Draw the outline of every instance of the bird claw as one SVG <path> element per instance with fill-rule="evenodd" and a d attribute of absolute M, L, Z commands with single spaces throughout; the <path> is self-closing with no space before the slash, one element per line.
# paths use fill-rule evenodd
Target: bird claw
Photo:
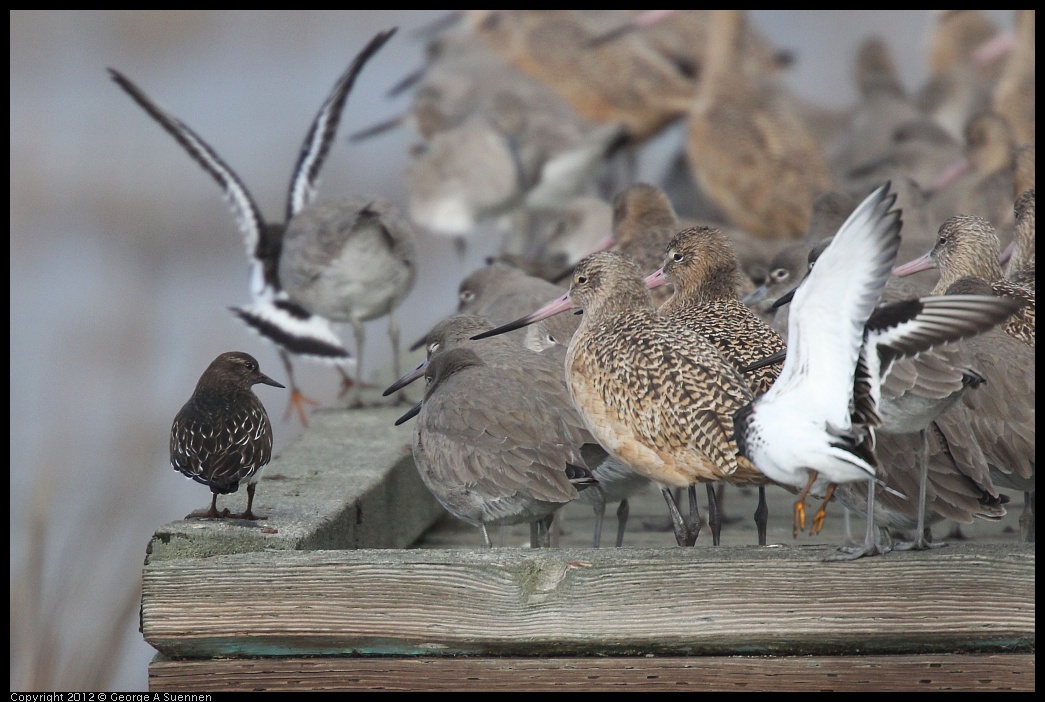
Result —
<path fill-rule="evenodd" d="M 315 406 L 319 406 L 319 402 L 306 396 L 295 388 L 292 391 L 284 416 L 284 422 L 288 419 L 293 411 L 297 412 L 303 426 L 307 427 L 308 423 L 304 405 L 309 404 Z"/>
<path fill-rule="evenodd" d="M 826 511 L 823 505 L 814 516 L 810 531 L 811 536 L 820 534 L 823 528 L 826 516 Z"/>
<path fill-rule="evenodd" d="M 795 502 L 794 509 L 794 522 L 793 535 L 796 539 L 800 531 L 804 531 L 806 518 L 805 517 L 805 503 L 801 500 Z"/>

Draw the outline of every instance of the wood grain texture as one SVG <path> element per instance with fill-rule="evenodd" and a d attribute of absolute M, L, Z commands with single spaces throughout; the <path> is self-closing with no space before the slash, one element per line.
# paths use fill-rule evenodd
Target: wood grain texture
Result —
<path fill-rule="evenodd" d="M 844 563 L 822 562 L 835 551 L 827 547 L 730 547 L 682 549 L 436 550 L 391 550 L 264 552 L 151 563 L 144 569 L 142 631 L 147 642 L 171 657 L 337 655 L 720 655 L 821 655 L 1034 651 L 1034 551 L 1033 544 L 962 544 L 930 552 L 902 553 Z"/>
<path fill-rule="evenodd" d="M 554 691 L 613 691 L 625 688 L 649 691 L 1033 691 L 1035 684 L 1034 654 L 935 654 L 914 656 L 718 657 L 535 658 L 344 658 L 340 657 L 189 661 L 171 661 L 158 657 L 149 667 L 149 690 L 153 692 L 247 691 Z"/>

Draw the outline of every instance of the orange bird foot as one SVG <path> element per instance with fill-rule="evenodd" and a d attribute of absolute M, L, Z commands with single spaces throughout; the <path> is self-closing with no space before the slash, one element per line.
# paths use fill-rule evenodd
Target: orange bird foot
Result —
<path fill-rule="evenodd" d="M 810 535 L 818 535 L 822 530 L 826 516 L 826 510 L 823 504 L 818 510 L 814 516 L 810 531 Z"/>
<path fill-rule="evenodd" d="M 302 394 L 298 389 L 293 388 L 291 394 L 284 416 L 284 422 L 288 419 L 293 411 L 296 411 L 303 426 L 307 427 L 308 423 L 305 408 L 306 404 L 315 406 L 319 406 L 319 402 Z"/>
<path fill-rule="evenodd" d="M 800 531 L 804 531 L 806 518 L 805 515 L 805 505 L 804 501 L 800 500 L 794 504 L 794 521 L 793 534 L 796 539 Z"/>

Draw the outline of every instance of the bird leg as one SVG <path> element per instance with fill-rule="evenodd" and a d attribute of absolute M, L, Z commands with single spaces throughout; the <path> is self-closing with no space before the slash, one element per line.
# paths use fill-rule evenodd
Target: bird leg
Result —
<path fill-rule="evenodd" d="M 811 526 L 810 535 L 818 535 L 822 530 L 826 516 L 826 507 L 828 503 L 832 498 L 836 485 L 832 483 L 827 486 L 826 492 L 820 507 L 814 516 L 813 522 Z"/>
<path fill-rule="evenodd" d="M 246 510 L 240 514 L 232 515 L 234 518 L 252 520 L 265 520 L 269 517 L 255 515 L 252 511 L 252 505 L 256 488 L 256 483 L 250 483 L 247 487 L 247 492 L 248 500 Z"/>
<path fill-rule="evenodd" d="M 621 500 L 617 510 L 618 524 L 616 547 L 620 548 L 623 544 L 624 534 L 626 525 L 630 511 L 630 504 L 626 498 Z"/>
<path fill-rule="evenodd" d="M 875 489 L 876 485 L 875 480 L 872 478 L 867 481 L 866 529 L 863 544 L 856 546 L 840 546 L 838 550 L 845 554 L 832 556 L 825 558 L 825 562 L 834 561 L 850 561 L 866 556 L 882 555 L 889 552 L 893 547 L 886 529 L 883 528 L 879 530 L 883 536 L 881 544 L 875 539 L 874 516 Z"/>
<path fill-rule="evenodd" d="M 480 528 L 482 542 L 481 549 L 492 549 L 492 543 L 485 524 L 480 524 L 479 528 Z"/>
<path fill-rule="evenodd" d="M 231 515 L 227 507 L 220 512 L 216 509 L 216 502 L 218 493 L 212 493 L 212 501 L 209 510 L 205 511 L 195 511 L 186 516 L 185 519 L 212 518 L 226 518 Z"/>
<path fill-rule="evenodd" d="M 1022 541 L 1030 543 L 1035 542 L 1035 491 L 1024 491 L 1024 510 L 1019 519 Z"/>
<path fill-rule="evenodd" d="M 758 489 L 759 498 L 757 507 L 754 516 L 755 521 L 758 534 L 758 545 L 763 546 L 767 545 L 768 506 L 767 506 L 765 486 L 759 486 Z"/>
<path fill-rule="evenodd" d="M 352 387 L 353 393 L 352 399 L 349 404 L 349 408 L 359 408 L 363 405 L 361 393 L 362 393 L 363 373 L 362 355 L 365 338 L 365 331 L 362 322 L 352 319 L 352 324 L 356 345 L 356 380 Z M 348 389 L 343 388 L 343 391 Z"/>
<path fill-rule="evenodd" d="M 394 318 L 394 311 L 390 311 L 388 315 L 389 319 L 388 332 L 391 344 L 394 377 L 398 378 L 402 377 L 401 369 L 400 348 L 400 330 Z M 401 389 L 396 395 L 395 400 L 395 404 L 412 404 L 405 394 L 405 389 Z"/>
<path fill-rule="evenodd" d="M 931 543 L 931 538 L 927 538 L 928 529 L 926 528 L 925 519 L 928 473 L 930 454 L 927 429 L 922 429 L 919 433 L 921 441 L 919 489 L 919 500 L 916 533 L 914 539 L 909 542 L 901 542 L 894 545 L 897 550 L 927 550 L 944 546 L 946 542 Z"/>
<path fill-rule="evenodd" d="M 676 540 L 679 546 L 692 546 L 695 542 L 698 533 L 691 533 L 691 530 L 679 511 L 675 500 L 670 489 L 666 487 L 662 487 L 662 494 L 667 504 L 672 523 L 673 523 Z"/>
<path fill-rule="evenodd" d="M 319 402 L 304 395 L 299 389 L 294 379 L 292 364 L 288 354 L 284 351 L 280 349 L 280 355 L 288 376 L 291 394 L 284 416 L 284 422 L 290 416 L 292 411 L 296 410 L 301 422 L 304 427 L 308 426 L 304 405 L 309 404 L 314 406 L 318 406 Z"/>
<path fill-rule="evenodd" d="M 600 548 L 602 526 L 605 512 L 605 502 L 603 490 L 597 485 L 587 489 L 591 490 L 591 496 L 593 500 L 593 509 L 595 518 L 593 542 L 593 548 Z"/>
<path fill-rule="evenodd" d="M 708 499 L 708 511 L 709 515 L 708 522 L 712 532 L 713 542 L 713 546 L 718 546 L 720 542 L 721 523 L 720 514 L 714 483 L 706 483 Z"/>
<path fill-rule="evenodd" d="M 703 523 L 700 517 L 695 484 L 688 486 L 687 490 L 689 502 L 689 515 L 687 523 L 687 532 L 688 546 L 693 546 L 696 540 Z"/>
<path fill-rule="evenodd" d="M 809 478 L 807 484 L 800 492 L 794 506 L 793 535 L 796 539 L 800 531 L 804 531 L 805 525 L 805 500 L 807 496 L 818 476 L 817 471 L 809 471 Z"/>

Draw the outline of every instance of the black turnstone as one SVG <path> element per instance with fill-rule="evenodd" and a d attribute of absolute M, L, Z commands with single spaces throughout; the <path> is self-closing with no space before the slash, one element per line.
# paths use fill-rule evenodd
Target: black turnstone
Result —
<path fill-rule="evenodd" d="M 170 459 L 173 467 L 187 477 L 210 487 L 213 494 L 209 511 L 191 513 L 186 518 L 215 518 L 232 517 L 252 520 L 265 518 L 253 514 L 252 507 L 256 484 L 272 455 L 273 432 L 265 407 L 251 389 L 254 384 L 261 383 L 281 388 L 286 387 L 261 372 L 255 357 L 243 352 L 227 352 L 218 356 L 203 373 L 192 395 L 174 418 L 170 440 Z M 217 495 L 237 492 L 240 482 L 248 479 L 246 511 L 232 516 L 227 508 L 218 513 L 216 506 Z"/>

